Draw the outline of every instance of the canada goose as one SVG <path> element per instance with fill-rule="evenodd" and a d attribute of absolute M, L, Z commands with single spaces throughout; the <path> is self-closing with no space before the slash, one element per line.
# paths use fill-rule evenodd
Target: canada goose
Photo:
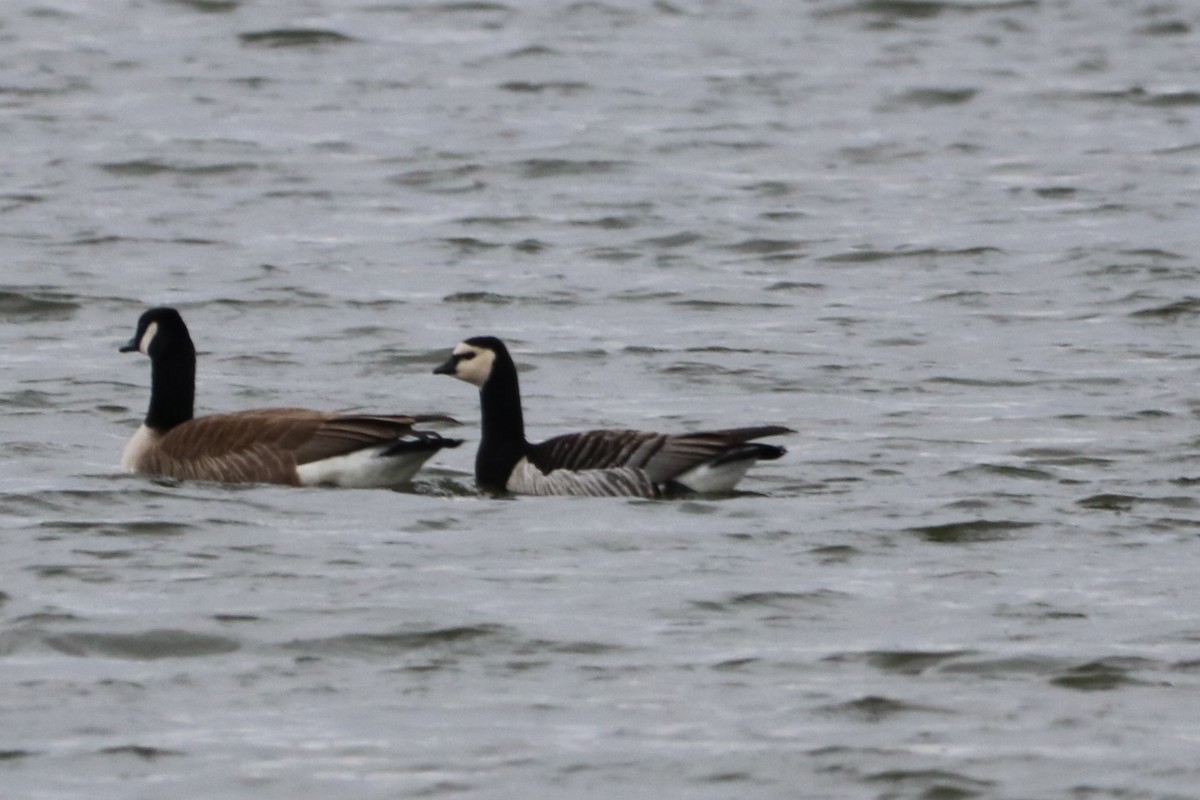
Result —
<path fill-rule="evenodd" d="M 475 464 L 476 484 L 485 491 L 546 495 L 573 495 L 658 497 L 685 492 L 722 492 L 731 490 L 755 461 L 777 459 L 786 452 L 783 447 L 755 442 L 757 438 L 795 432 L 788 428 L 772 425 L 679 434 L 665 434 L 632 430 L 599 430 L 561 435 L 536 444 L 529 443 L 525 437 L 517 370 L 504 343 L 493 336 L 472 337 L 456 345 L 450 358 L 433 372 L 450 375 L 479 387 L 482 413 L 482 436 Z"/>
<path fill-rule="evenodd" d="M 225 482 L 258 482 L 297 485 L 321 485 L 360 488 L 393 487 L 408 482 L 424 462 L 441 448 L 458 446 L 462 440 L 443 437 L 434 432 L 413 430 L 414 423 L 434 421 L 456 422 L 443 415 L 398 415 L 342 414 L 295 408 L 267 408 L 193 418 L 196 352 L 185 323 L 174 308 L 159 307 L 145 311 L 139 319 L 135 335 L 119 351 L 138 351 L 150 357 L 152 370 L 150 403 L 145 420 L 126 446 L 120 466 L 127 471 L 185 479 Z"/>

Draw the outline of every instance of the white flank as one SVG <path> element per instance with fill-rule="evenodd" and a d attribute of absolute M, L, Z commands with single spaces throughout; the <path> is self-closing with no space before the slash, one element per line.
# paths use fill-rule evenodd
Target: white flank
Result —
<path fill-rule="evenodd" d="M 718 493 L 731 491 L 744 476 L 757 459 L 747 458 L 715 465 L 710 462 L 704 463 L 685 472 L 674 480 L 696 493 Z"/>
<path fill-rule="evenodd" d="M 136 472 L 138 465 L 146 451 L 153 447 L 160 436 L 143 423 L 133 435 L 125 447 L 120 464 L 122 469 L 128 472 Z"/>
<path fill-rule="evenodd" d="M 382 456 L 378 454 L 387 448 L 371 448 L 298 466 L 296 470 L 301 486 L 332 486 L 346 488 L 389 488 L 408 483 L 419 469 L 434 453 L 433 449 Z"/>

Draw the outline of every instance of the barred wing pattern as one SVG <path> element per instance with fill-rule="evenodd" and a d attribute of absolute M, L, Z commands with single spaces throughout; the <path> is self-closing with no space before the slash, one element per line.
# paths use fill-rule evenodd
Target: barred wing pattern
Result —
<path fill-rule="evenodd" d="M 626 467 L 574 470 L 559 469 L 546 473 L 523 458 L 514 468 L 505 487 L 510 492 L 532 495 L 568 495 L 602 497 L 607 496 L 629 496 L 651 498 L 660 497 L 660 491 L 642 470 Z"/>
<path fill-rule="evenodd" d="M 509 491 L 539 494 L 628 495 L 646 497 L 659 497 L 665 485 L 689 470 L 706 463 L 717 464 L 732 460 L 777 458 L 785 452 L 781 447 L 750 442 L 755 438 L 792 432 L 783 426 L 758 426 L 681 434 L 665 434 L 632 430 L 596 430 L 555 437 L 529 447 L 528 463 L 523 461 L 510 479 Z"/>

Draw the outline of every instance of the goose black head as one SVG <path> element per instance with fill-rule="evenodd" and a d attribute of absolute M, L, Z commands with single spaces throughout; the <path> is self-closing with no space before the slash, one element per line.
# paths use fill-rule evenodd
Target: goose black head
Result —
<path fill-rule="evenodd" d="M 434 374 L 447 374 L 482 388 L 491 376 L 497 362 L 511 364 L 511 358 L 504 343 L 499 338 L 488 336 L 480 336 L 467 339 L 459 343 L 448 360 L 434 370 Z"/>
<path fill-rule="evenodd" d="M 147 310 L 139 318 L 135 334 L 127 343 L 119 348 L 120 352 L 140 352 L 152 358 L 160 354 L 181 350 L 194 353 L 194 348 L 187 328 L 177 310 L 167 307 L 158 307 Z"/>

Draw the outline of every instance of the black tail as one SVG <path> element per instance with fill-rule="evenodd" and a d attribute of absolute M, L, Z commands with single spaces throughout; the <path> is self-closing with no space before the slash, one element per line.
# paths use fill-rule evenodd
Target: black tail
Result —
<path fill-rule="evenodd" d="M 454 448 L 462 444 L 464 440 L 444 437 L 437 433 L 430 431 L 414 431 L 407 438 L 397 440 L 379 455 L 384 456 L 390 456 L 405 453 L 436 451 L 445 448 Z"/>
<path fill-rule="evenodd" d="M 780 458 L 788 451 L 782 446 L 753 442 L 734 447 L 724 452 L 712 461 L 713 466 L 747 459 L 764 460 L 772 460 Z"/>

